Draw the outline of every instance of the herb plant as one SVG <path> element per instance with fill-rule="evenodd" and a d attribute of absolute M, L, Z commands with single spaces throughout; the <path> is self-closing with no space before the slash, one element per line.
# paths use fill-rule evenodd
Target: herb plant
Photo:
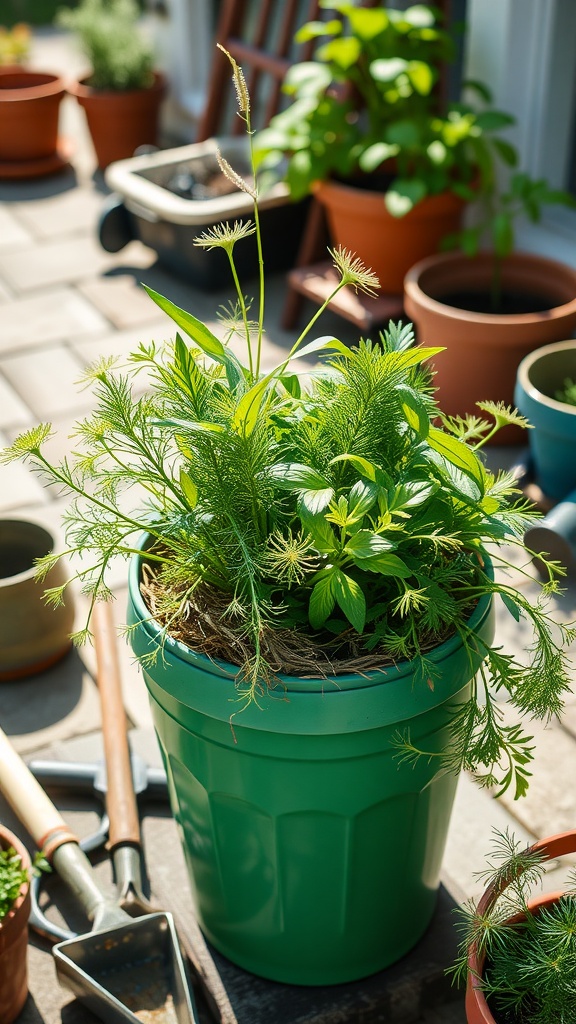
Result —
<path fill-rule="evenodd" d="M 20 855 L 15 851 L 13 847 L 5 848 L 0 848 L 0 922 L 7 915 L 18 897 L 22 885 L 29 881 L 29 871 L 23 867 Z M 33 864 L 32 872 L 35 873 L 41 870 L 49 870 L 49 866 L 42 854 L 38 853 L 35 857 Z"/>
<path fill-rule="evenodd" d="M 483 877 L 502 893 L 491 908 L 480 914 L 472 902 L 459 910 L 463 936 L 457 962 L 452 972 L 457 979 L 465 979 L 468 968 L 468 950 L 474 942 L 480 957 L 486 957 L 482 976 L 473 978 L 473 984 L 483 990 L 499 1024 L 573 1024 L 576 1016 L 576 871 L 571 872 L 571 887 L 557 902 L 532 911 L 528 903 L 531 892 L 542 882 L 545 870 L 541 855 L 530 849 L 524 850 L 512 834 L 496 833 L 493 856 Z"/>
<path fill-rule="evenodd" d="M 437 90 L 440 69 L 454 57 L 454 45 L 450 34 L 438 25 L 435 9 L 419 4 L 401 12 L 381 6 L 362 9 L 351 3 L 326 1 L 323 6 L 337 9 L 344 19 L 309 23 L 296 34 L 296 42 L 329 36 L 328 41 L 317 49 L 314 60 L 294 65 L 287 74 L 284 87 L 295 102 L 274 117 L 267 128 L 256 139 L 257 158 L 266 169 L 275 170 L 285 178 L 295 199 L 307 194 L 314 182 L 332 177 L 369 188 L 375 172 L 379 173 L 372 186 L 385 193 L 384 201 L 390 214 L 401 217 L 423 198 L 450 190 L 467 200 L 493 187 L 495 156 L 514 164 L 517 155 L 509 143 L 492 134 L 514 123 L 510 115 L 491 109 L 480 112 L 467 103 L 450 103 L 443 112 Z M 488 100 L 486 88 L 469 82 L 470 89 Z"/>
<path fill-rule="evenodd" d="M 57 24 L 77 34 L 81 47 L 91 66 L 89 83 L 94 89 L 116 91 L 145 88 L 152 84 L 154 59 L 152 48 L 139 30 L 138 21 L 140 13 L 136 0 L 82 0 L 76 8 L 62 8 L 57 15 Z"/>
<path fill-rule="evenodd" d="M 228 257 L 238 296 L 222 319 L 224 342 L 196 317 L 148 288 L 151 298 L 172 318 L 178 330 L 169 346 L 141 345 L 123 371 L 109 358 L 89 368 L 84 379 L 95 388 L 96 411 L 77 425 L 75 451 L 61 463 L 51 463 L 42 449 L 52 430 L 46 423 L 24 432 L 2 456 L 5 462 L 21 458 L 74 499 L 65 515 L 69 557 L 79 558 L 73 575 L 92 601 L 111 598 L 107 573 L 115 557 L 142 556 L 142 590 L 151 613 L 171 636 L 208 655 L 237 664 L 239 701 L 258 701 L 268 688 L 281 685 L 278 674 L 333 677 L 344 672 L 366 672 L 407 658 L 416 662 L 418 687 L 434 687 L 436 671 L 428 652 L 456 633 L 472 658 L 479 650 L 485 659 L 470 696 L 454 718 L 453 740 L 441 767 L 476 769 L 482 783 L 525 793 L 532 753 L 530 737 L 503 720 L 498 698 L 505 691 L 519 714 L 547 719 L 559 713 L 569 682 L 564 644 L 575 635 L 571 628 L 553 623 L 541 601 L 535 604 L 505 579 L 495 579 L 490 565 L 507 566 L 503 542 L 522 547 L 523 532 L 534 512 L 518 493 L 512 475 L 487 471 L 479 450 L 504 423 L 526 423 L 516 412 L 486 402 L 481 417 L 448 420 L 437 407 L 427 360 L 441 349 L 413 347 L 412 327 L 390 324 L 377 343 L 361 339 L 353 350 L 331 336 L 308 341 L 307 336 L 330 299 L 318 310 L 278 367 L 262 373 L 264 277 L 256 186 L 245 183 L 221 157 L 221 169 L 254 198 L 254 223 L 217 226 L 195 240 L 203 249 L 222 248 Z M 484 596 L 499 598 L 516 620 L 523 616 L 535 629 L 528 665 L 478 637 L 468 623 L 473 608 Z M 235 246 L 255 231 L 261 259 L 256 320 L 242 291 L 234 263 Z M 333 295 L 347 285 L 369 293 L 379 285 L 373 274 L 348 252 L 331 252 L 339 277 Z M 249 97 L 241 70 L 233 63 L 239 106 L 251 140 Z M 541 594 L 553 593 L 562 570 L 548 561 Z M 324 361 L 303 379 L 298 360 L 319 355 Z M 139 370 L 148 374 L 150 389 L 142 395 L 134 390 Z M 245 344 L 244 360 L 227 343 L 238 334 Z M 58 556 L 46 556 L 38 565 L 41 578 Z M 407 757 L 415 756 L 407 735 L 398 739 Z M 47 592 L 49 602 L 61 602 L 63 587 Z M 88 637 L 88 625 L 75 636 L 79 643 Z"/>
<path fill-rule="evenodd" d="M 562 402 L 569 405 L 576 406 L 576 383 L 570 378 L 566 378 L 562 388 L 557 390 L 554 396 L 557 401 Z"/>

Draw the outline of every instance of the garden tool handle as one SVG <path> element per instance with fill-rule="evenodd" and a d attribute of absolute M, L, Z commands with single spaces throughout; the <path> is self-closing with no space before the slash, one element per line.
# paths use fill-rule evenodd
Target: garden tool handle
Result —
<path fill-rule="evenodd" d="M 16 814 L 31 835 L 39 849 L 50 859 L 57 848 L 68 842 L 77 842 L 76 836 L 72 833 L 59 812 L 13 747 L 4 731 L 0 728 L 0 789 Z"/>
<path fill-rule="evenodd" d="M 132 768 L 127 733 L 126 715 L 122 697 L 120 669 L 116 641 L 116 635 L 110 602 L 99 602 L 94 606 L 92 618 L 97 666 L 97 679 L 100 696 L 104 748 L 107 778 L 106 806 L 110 823 L 109 828 L 109 846 L 112 852 L 117 845 L 128 844 L 140 847 L 141 837 L 138 809 L 132 776 Z"/>

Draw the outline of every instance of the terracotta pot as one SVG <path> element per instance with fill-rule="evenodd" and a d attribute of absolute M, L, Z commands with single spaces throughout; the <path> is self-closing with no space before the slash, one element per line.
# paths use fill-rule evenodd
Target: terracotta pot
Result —
<path fill-rule="evenodd" d="M 58 75 L 12 67 L 0 68 L 0 163 L 6 164 L 50 158 L 57 152 L 59 105 L 66 91 L 65 82 Z"/>
<path fill-rule="evenodd" d="M 157 141 L 160 106 L 166 92 L 167 85 L 165 77 L 156 72 L 151 88 L 119 91 L 95 90 L 87 84 L 89 78 L 70 84 L 69 91 L 84 109 L 99 168 L 103 170 L 112 162 L 133 156 L 135 150 L 141 145 L 155 145 Z"/>
<path fill-rule="evenodd" d="M 468 956 L 468 978 L 465 1005 L 468 1024 L 498 1024 L 489 1007 L 483 992 L 478 986 L 478 978 L 481 978 L 484 964 L 484 957 L 478 955 L 476 947 L 472 944 Z M 531 848 L 541 854 L 545 860 L 576 853 L 576 830 L 571 830 L 539 841 Z M 502 887 L 492 885 L 486 890 L 478 905 L 477 912 L 480 917 L 490 909 L 502 891 Z M 539 908 L 551 905 L 564 894 L 560 891 L 533 898 L 528 904 L 530 910 L 535 911 Z"/>
<path fill-rule="evenodd" d="M 71 595 L 67 591 L 65 603 L 57 608 L 47 605 L 43 597 L 45 588 L 63 584 L 67 578 L 64 566 L 58 563 L 52 567 L 44 581 L 40 583 L 35 577 L 35 559 L 52 552 L 55 540 L 44 526 L 30 521 L 5 518 L 0 518 L 0 682 L 12 680 L 45 670 L 62 658 L 71 648 L 70 634 L 74 624 L 74 609 Z"/>
<path fill-rule="evenodd" d="M 316 197 L 325 209 L 334 244 L 343 246 L 356 255 L 377 274 L 383 293 L 401 294 L 405 275 L 413 264 L 427 256 L 437 252 L 441 241 L 445 236 L 458 230 L 466 202 L 450 192 L 428 197 L 416 205 L 408 214 L 400 218 L 393 217 L 386 208 L 383 193 L 367 191 L 350 185 L 329 181 L 317 183 L 314 190 Z"/>
<path fill-rule="evenodd" d="M 434 366 L 438 401 L 443 411 L 450 415 L 477 414 L 476 402 L 486 400 L 499 401 L 512 405 L 518 364 L 528 353 L 541 346 L 570 336 L 576 324 L 576 269 L 541 256 L 519 253 L 513 254 L 503 263 L 502 286 L 518 292 L 548 297 L 550 307 L 537 313 L 511 314 L 478 313 L 454 307 L 444 302 L 443 297 L 459 291 L 489 292 L 493 264 L 491 254 L 483 254 L 473 259 L 466 258 L 459 251 L 429 257 L 411 268 L 405 279 L 404 304 L 407 315 L 416 325 L 419 344 L 444 347 L 446 351 L 437 357 Z M 527 441 L 525 430 L 507 427 L 496 436 L 496 443 L 509 444 Z"/>
<path fill-rule="evenodd" d="M 30 911 L 30 897 L 29 884 L 25 883 L 21 888 L 19 896 L 9 912 L 0 922 L 0 1024 L 12 1024 L 21 1012 L 28 994 L 27 977 L 28 920 Z M 19 855 L 24 868 L 30 869 L 31 865 L 30 858 L 26 849 L 15 835 L 0 824 L 0 846 L 4 849 L 13 847 Z"/>

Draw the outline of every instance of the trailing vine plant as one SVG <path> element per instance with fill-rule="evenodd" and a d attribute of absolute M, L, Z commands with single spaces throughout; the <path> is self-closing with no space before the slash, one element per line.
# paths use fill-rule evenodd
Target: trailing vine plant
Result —
<path fill-rule="evenodd" d="M 21 458 L 73 499 L 64 517 L 73 577 L 92 601 L 111 599 L 108 570 L 116 557 L 142 556 L 142 589 L 151 614 L 168 634 L 209 655 L 236 664 L 239 702 L 260 701 L 272 687 L 280 688 L 279 673 L 332 678 L 343 672 L 366 672 L 407 658 L 416 662 L 418 687 L 434 687 L 437 670 L 429 652 L 456 634 L 472 659 L 480 650 L 484 665 L 453 721 L 453 743 L 438 767 L 476 771 L 481 783 L 526 792 L 532 751 L 530 735 L 503 720 L 500 699 L 504 693 L 521 716 L 547 719 L 559 713 L 569 682 L 565 645 L 575 637 L 572 627 L 555 624 L 543 600 L 557 590 L 562 568 L 548 561 L 536 604 L 493 569 L 507 564 L 504 543 L 522 548 L 523 532 L 535 513 L 518 491 L 511 473 L 490 473 L 480 456 L 483 445 L 506 423 L 526 424 L 516 411 L 484 402 L 480 416 L 448 419 L 437 406 L 428 360 L 442 349 L 415 347 L 412 326 L 391 323 L 378 342 L 362 340 L 352 350 L 333 337 L 307 338 L 329 300 L 318 310 L 279 365 L 263 374 L 264 274 L 256 186 L 244 182 L 221 157 L 221 169 L 254 198 L 254 222 L 219 225 L 195 240 L 203 249 L 222 248 L 228 256 L 237 294 L 235 306 L 221 317 L 224 341 L 193 315 L 150 289 L 146 291 L 178 328 L 173 343 L 141 345 L 124 368 L 105 358 L 87 370 L 84 379 L 94 390 L 95 412 L 77 424 L 74 451 L 60 463 L 52 463 L 43 450 L 52 428 L 46 423 L 22 433 L 2 455 L 5 462 Z M 468 622 L 475 606 L 485 596 L 502 601 L 511 615 L 532 625 L 534 638 L 528 665 L 478 637 Z M 260 255 L 260 292 L 256 320 L 242 291 L 234 261 L 235 247 L 255 231 Z M 331 253 L 339 279 L 332 295 L 349 285 L 370 295 L 379 285 L 374 275 L 351 254 L 339 249 Z M 239 106 L 251 141 L 250 100 L 241 69 L 232 61 Z M 321 357 L 321 367 L 302 373 L 298 359 Z M 242 360 L 228 343 L 239 334 L 246 343 Z M 142 395 L 135 390 L 139 372 L 147 373 L 150 386 Z M 49 555 L 38 564 L 41 579 L 59 555 Z M 59 604 L 65 587 L 47 591 L 48 602 Z M 415 756 L 407 734 L 399 739 L 405 756 Z M 81 643 L 89 637 L 89 623 L 74 636 Z M 530 576 L 527 555 L 520 573 Z"/>

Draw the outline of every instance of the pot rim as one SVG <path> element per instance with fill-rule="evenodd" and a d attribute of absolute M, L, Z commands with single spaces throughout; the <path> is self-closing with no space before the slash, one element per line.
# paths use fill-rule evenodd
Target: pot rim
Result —
<path fill-rule="evenodd" d="M 46 524 L 32 518 L 20 518 L 16 516 L 4 515 L 0 515 L 0 532 L 5 524 L 11 524 L 22 525 L 26 528 L 31 527 L 36 531 L 43 534 L 49 542 L 49 546 L 44 554 L 51 554 L 54 550 L 56 546 L 56 538 L 53 532 Z M 0 577 L 0 590 L 11 587 L 28 580 L 34 579 L 37 570 L 34 564 L 19 573 L 4 577 Z"/>
<path fill-rule="evenodd" d="M 141 94 L 158 93 L 164 94 L 167 89 L 167 78 L 161 71 L 153 70 L 153 82 L 148 86 L 138 88 L 120 89 L 97 89 L 88 84 L 91 75 L 90 71 L 68 83 L 67 91 L 79 99 L 87 99 L 115 97 L 128 97 Z"/>
<path fill-rule="evenodd" d="M 518 369 L 518 380 L 525 393 L 532 399 L 542 405 L 568 416 L 576 416 L 576 407 L 560 401 L 547 395 L 536 387 L 531 380 L 530 371 L 535 363 L 545 359 L 549 356 L 562 351 L 576 351 L 576 338 L 554 343 L 541 347 L 528 354 L 520 363 Z"/>
<path fill-rule="evenodd" d="M 26 916 L 28 918 L 30 899 L 30 882 L 23 882 L 18 896 L 10 909 L 4 918 L 0 920 L 0 947 L 11 943 L 13 930 L 19 927 L 18 920 L 20 913 L 27 903 Z M 22 867 L 29 871 L 32 865 L 30 855 L 20 838 L 0 822 L 0 845 L 3 849 L 12 846 L 21 859 Z"/>
<path fill-rule="evenodd" d="M 167 635 L 160 640 L 162 630 L 145 603 L 140 590 L 140 569 L 141 555 L 136 555 L 131 558 L 129 569 L 129 584 L 130 596 L 141 625 L 150 638 L 157 644 L 163 643 L 177 659 L 198 663 L 205 672 L 236 680 L 241 667 L 221 659 L 210 658 Z M 383 673 L 391 674 L 386 685 L 403 684 L 405 677 L 410 674 L 413 662 L 406 660 L 385 664 L 379 669 L 364 673 L 346 673 L 319 678 L 278 674 L 284 689 L 289 692 L 324 693 L 367 688 L 381 684 Z M 456 633 L 427 653 L 428 659 L 438 664 L 447 658 L 462 645 L 461 637 Z M 479 630 L 490 614 L 493 595 L 487 594 L 482 597 L 467 620 L 473 631 Z M 145 534 L 140 540 L 140 546 L 143 552 L 149 535 Z M 491 562 L 485 557 L 486 567 L 489 572 L 493 571 Z"/>
<path fill-rule="evenodd" d="M 20 77 L 32 80 L 29 85 L 24 85 L 19 88 L 0 88 L 0 103 L 5 102 L 24 102 L 45 97 L 61 95 L 63 97 L 67 90 L 67 83 L 65 79 L 56 73 L 20 68 L 16 71 L 8 67 L 0 69 L 0 79 L 4 77 Z M 44 80 L 39 83 L 38 79 Z"/>
<path fill-rule="evenodd" d="M 427 270 L 445 265 L 449 266 L 456 262 L 460 268 L 465 260 L 472 270 L 474 263 L 484 265 L 493 259 L 492 252 L 482 252 L 474 257 L 467 257 L 457 251 L 436 254 L 418 262 L 408 272 L 404 281 L 405 296 L 431 312 L 456 320 L 465 320 L 471 323 L 488 326 L 512 325 L 524 325 L 542 320 L 544 312 L 547 321 L 571 315 L 576 316 L 576 270 L 569 265 L 542 255 L 526 252 L 514 252 L 505 259 L 504 263 L 509 266 L 530 266 L 544 265 L 564 276 L 568 273 L 573 273 L 575 286 L 574 297 L 568 301 L 551 307 L 547 310 L 537 313 L 507 314 L 482 313 L 454 307 L 430 296 L 423 288 L 420 279 Z"/>

